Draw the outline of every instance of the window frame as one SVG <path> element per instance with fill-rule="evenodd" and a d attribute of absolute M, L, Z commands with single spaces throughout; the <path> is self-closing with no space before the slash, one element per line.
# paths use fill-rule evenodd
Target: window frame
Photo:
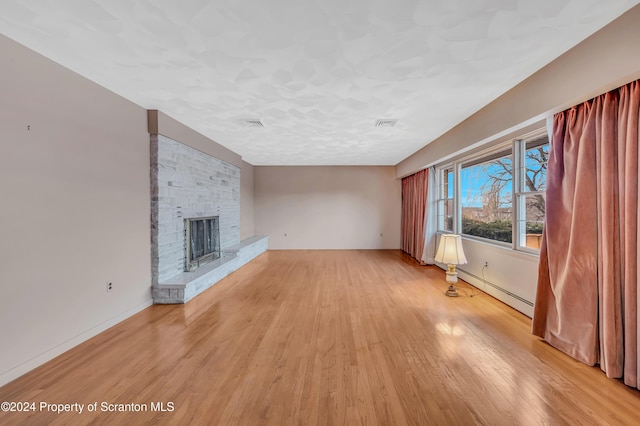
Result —
<path fill-rule="evenodd" d="M 462 169 L 483 164 L 495 159 L 507 156 L 511 156 L 512 170 L 514 162 L 511 142 L 495 144 L 490 148 L 473 155 L 462 158 L 458 163 L 459 170 L 458 173 L 458 180 L 460 183 L 460 188 L 462 188 L 462 179 L 461 177 Z M 463 237 L 488 243 L 507 248 L 512 247 L 513 237 L 513 187 L 514 185 L 512 177 L 512 204 L 511 208 L 512 212 L 512 242 L 506 242 L 474 235 L 463 233 L 462 224 L 462 201 L 459 202 L 460 208 L 458 213 L 459 233 Z"/>
<path fill-rule="evenodd" d="M 442 233 L 456 233 L 456 219 L 457 215 L 456 213 L 457 201 L 456 203 L 457 196 L 456 183 L 458 179 L 456 177 L 456 170 L 453 163 L 450 163 L 436 168 L 436 173 L 438 189 L 437 206 L 437 232 Z M 452 226 L 451 230 L 445 228 L 445 222 L 446 218 L 444 216 L 445 209 L 444 207 L 448 200 L 452 200 L 452 211 L 453 215 Z M 450 172 L 452 173 L 452 182 L 446 182 L 450 187 L 453 183 L 453 198 L 448 198 L 448 193 L 445 195 L 445 175 Z"/>
<path fill-rule="evenodd" d="M 513 225 L 513 244 L 515 250 L 526 252 L 534 254 L 539 254 L 540 250 L 526 246 L 526 226 L 527 222 L 526 213 L 526 197 L 533 195 L 545 195 L 545 190 L 530 191 L 525 188 L 526 160 L 527 144 L 538 139 L 545 137 L 547 141 L 536 146 L 550 145 L 546 131 L 541 130 L 517 139 L 513 140 L 513 150 L 516 161 L 513 168 L 518 171 L 515 175 L 513 200 L 515 199 Z"/>
<path fill-rule="evenodd" d="M 539 194 L 544 195 L 546 190 L 528 191 L 524 186 L 524 173 L 526 173 L 526 158 L 527 144 L 537 139 L 548 136 L 545 127 L 515 138 L 492 145 L 489 149 L 480 150 L 470 155 L 461 156 L 453 160 L 435 166 L 438 186 L 438 233 L 456 233 L 467 239 L 475 240 L 516 251 L 535 255 L 539 255 L 540 249 L 526 247 L 526 197 Z M 512 239 L 511 243 L 462 233 L 462 203 L 460 199 L 462 183 L 461 174 L 463 167 L 469 167 L 475 164 L 481 164 L 486 161 L 491 161 L 492 156 L 498 157 L 501 152 L 511 156 L 512 167 L 511 202 Z M 454 196 L 453 201 L 453 230 L 444 229 L 444 213 L 443 204 L 447 199 L 444 193 L 444 174 L 449 170 L 453 171 Z M 550 144 L 547 138 L 547 142 L 539 145 Z M 522 225 L 525 231 L 523 234 Z"/>

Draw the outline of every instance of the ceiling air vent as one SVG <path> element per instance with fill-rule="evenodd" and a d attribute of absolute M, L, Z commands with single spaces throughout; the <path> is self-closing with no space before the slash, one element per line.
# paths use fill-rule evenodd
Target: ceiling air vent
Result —
<path fill-rule="evenodd" d="M 394 127 L 396 124 L 398 120 L 396 119 L 380 119 L 375 122 L 375 127 Z"/>
<path fill-rule="evenodd" d="M 261 120 L 262 119 L 241 119 L 240 121 L 243 126 L 246 127 L 260 127 L 260 128 L 264 127 L 264 125 Z"/>

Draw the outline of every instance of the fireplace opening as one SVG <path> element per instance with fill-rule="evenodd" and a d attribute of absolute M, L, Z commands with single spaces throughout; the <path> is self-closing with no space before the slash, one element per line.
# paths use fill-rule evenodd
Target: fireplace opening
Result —
<path fill-rule="evenodd" d="M 185 219 L 185 272 L 193 271 L 204 264 L 220 258 L 219 216 L 211 216 L 213 217 L 191 218 Z"/>

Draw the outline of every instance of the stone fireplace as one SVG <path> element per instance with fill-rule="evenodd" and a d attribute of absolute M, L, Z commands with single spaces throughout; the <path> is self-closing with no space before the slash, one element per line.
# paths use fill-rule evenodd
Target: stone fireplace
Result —
<path fill-rule="evenodd" d="M 255 236 L 240 241 L 240 167 L 214 157 L 163 135 L 150 132 L 151 158 L 151 265 L 153 299 L 155 303 L 184 303 L 268 249 L 268 237 Z"/>
<path fill-rule="evenodd" d="M 207 238 L 204 229 L 205 225 L 216 227 L 218 235 L 213 242 L 219 259 L 225 249 L 240 243 L 240 171 L 238 167 L 199 151 L 162 135 L 151 134 L 151 221 L 152 255 L 152 284 L 156 286 L 181 274 L 187 270 L 192 271 L 205 262 L 196 261 L 196 265 L 190 265 L 194 259 L 187 259 L 187 238 Z M 196 224 L 194 229 L 188 229 L 190 223 Z M 215 260 L 211 255 L 206 260 Z M 196 234 L 199 229 L 202 233 Z"/>

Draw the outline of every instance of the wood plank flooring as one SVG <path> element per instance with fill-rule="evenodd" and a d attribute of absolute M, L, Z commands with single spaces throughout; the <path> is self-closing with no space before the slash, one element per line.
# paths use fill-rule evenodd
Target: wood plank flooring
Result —
<path fill-rule="evenodd" d="M 460 283 L 463 298 L 447 298 L 443 271 L 434 267 L 422 267 L 399 251 L 269 251 L 185 305 L 154 306 L 147 309 L 0 389 L 0 401 L 35 402 L 38 410 L 30 413 L 0 413 L 0 424 L 72 424 L 347 425 L 364 424 L 377 425 L 539 425 L 631 425 L 640 423 L 640 392 L 607 377 L 598 369 L 580 364 L 531 335 L 529 319 L 476 289 L 474 298 L 468 284 Z M 56 414 L 40 410 L 39 402 L 84 404 L 84 412 Z M 103 404 L 136 404 L 147 412 L 102 412 Z M 163 402 L 164 411 L 152 411 L 151 403 Z M 88 412 L 88 405 L 97 402 L 97 412 Z"/>

